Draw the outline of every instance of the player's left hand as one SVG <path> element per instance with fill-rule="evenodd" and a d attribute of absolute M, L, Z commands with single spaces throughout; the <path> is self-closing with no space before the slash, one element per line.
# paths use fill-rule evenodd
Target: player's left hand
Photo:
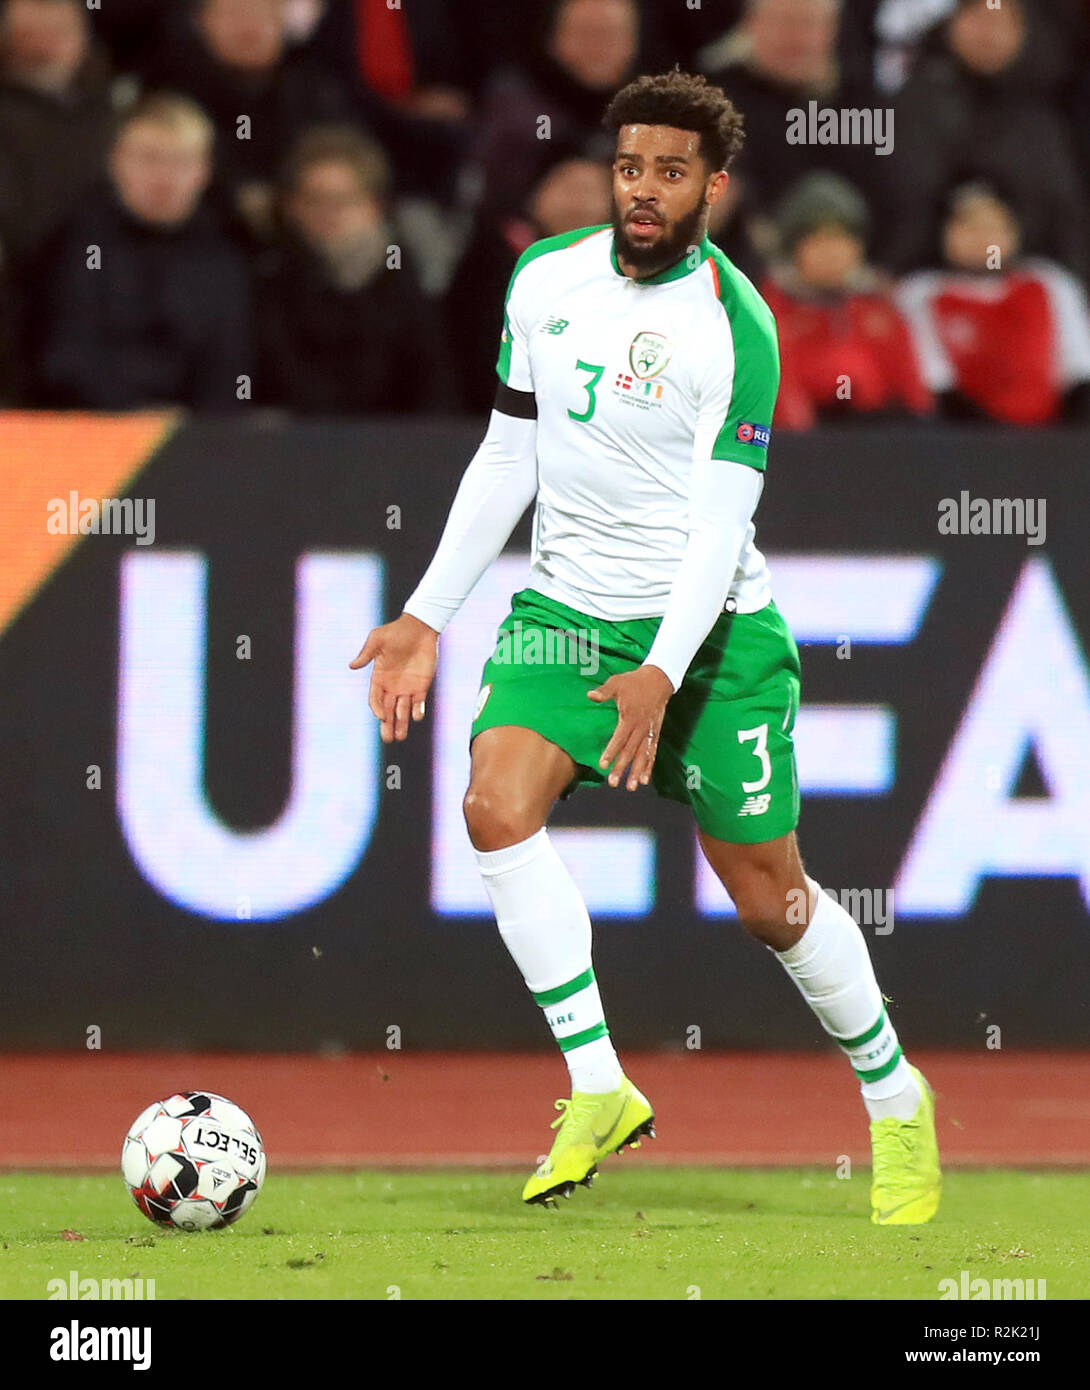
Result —
<path fill-rule="evenodd" d="M 675 691 L 672 683 L 661 669 L 652 665 L 643 665 L 632 671 L 611 676 L 600 686 L 588 692 L 588 697 L 597 702 L 616 701 L 619 716 L 616 728 L 599 761 L 602 769 L 614 765 L 607 779 L 611 786 L 618 786 L 628 768 L 627 789 L 633 791 L 649 782 L 657 751 L 659 736 L 668 700 Z"/>

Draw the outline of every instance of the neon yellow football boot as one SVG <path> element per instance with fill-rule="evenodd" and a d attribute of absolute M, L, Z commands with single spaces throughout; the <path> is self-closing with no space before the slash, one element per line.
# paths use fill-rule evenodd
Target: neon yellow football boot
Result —
<path fill-rule="evenodd" d="M 871 1122 L 873 1165 L 871 1196 L 872 1212 L 871 1219 L 874 1224 L 921 1224 L 931 1219 L 938 1209 L 941 1192 L 941 1173 L 935 1128 L 934 1097 L 930 1086 L 918 1070 L 909 1066 L 923 1095 L 914 1117 L 908 1121 L 889 1118 Z"/>
<path fill-rule="evenodd" d="M 526 1183 L 522 1196 L 524 1202 L 553 1206 L 558 1195 L 569 1197 L 577 1184 L 590 1186 L 596 1173 L 598 1163 L 608 1155 L 627 1147 L 638 1148 L 642 1136 L 655 1137 L 653 1112 L 649 1102 L 625 1077 L 617 1090 L 605 1094 L 574 1092 L 570 1099 L 557 1099 L 554 1107 L 563 1113 L 551 1125 L 559 1131 L 550 1153 Z"/>

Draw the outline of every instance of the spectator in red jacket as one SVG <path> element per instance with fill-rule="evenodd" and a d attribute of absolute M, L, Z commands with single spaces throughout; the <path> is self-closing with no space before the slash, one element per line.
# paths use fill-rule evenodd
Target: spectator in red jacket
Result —
<path fill-rule="evenodd" d="M 940 397 L 944 415 L 953 418 L 981 418 L 1025 426 L 1090 420 L 1090 311 L 1083 286 L 1067 269 L 1052 261 L 1020 257 L 1021 227 L 1010 203 L 988 185 L 972 182 L 953 191 L 943 229 L 944 270 L 922 271 L 905 278 L 898 299 L 914 330 L 928 384 Z"/>
<path fill-rule="evenodd" d="M 875 419 L 927 414 L 932 408 L 931 396 L 922 381 L 909 330 L 878 273 L 865 260 L 868 208 L 855 187 L 836 175 L 819 173 L 804 178 L 780 205 L 777 221 L 782 253 L 761 288 L 777 320 L 782 372 L 775 422 L 779 427 L 805 429 L 822 420 Z"/>

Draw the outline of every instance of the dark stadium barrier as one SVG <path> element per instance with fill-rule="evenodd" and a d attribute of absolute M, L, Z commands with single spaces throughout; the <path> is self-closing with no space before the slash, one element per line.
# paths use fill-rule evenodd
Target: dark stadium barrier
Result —
<path fill-rule="evenodd" d="M 96 1027 L 106 1048 L 546 1047 L 551 1044 L 487 913 L 459 813 L 479 671 L 510 594 L 526 584 L 527 520 L 443 640 L 441 668 L 426 720 L 403 745 L 383 746 L 366 705 L 367 675 L 347 671 L 370 626 L 397 612 L 429 559 L 456 484 L 482 432 L 476 421 L 337 423 L 119 421 L 6 415 L 0 421 L 9 485 L 1 638 L 4 929 L 0 1046 L 77 1048 Z M 775 438 L 757 532 L 803 657 L 803 702 L 797 728 L 803 809 L 799 837 L 808 868 L 860 921 L 903 1036 L 914 1045 L 1085 1045 L 1084 964 L 1090 924 L 1090 576 L 1084 534 L 1090 507 L 1086 434 L 874 428 Z M 815 1046 L 824 1042 L 783 972 L 739 927 L 720 888 L 702 870 L 689 816 L 680 806 L 608 788 L 582 790 L 555 813 L 556 843 L 585 892 L 596 924 L 595 962 L 614 1036 L 626 1046 Z"/>

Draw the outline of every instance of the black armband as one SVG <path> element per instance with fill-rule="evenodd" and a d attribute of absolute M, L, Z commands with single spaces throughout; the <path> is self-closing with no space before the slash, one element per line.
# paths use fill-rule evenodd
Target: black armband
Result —
<path fill-rule="evenodd" d="M 518 391 L 501 382 L 497 386 L 493 408 L 501 413 L 520 419 L 537 419 L 536 398 L 533 392 Z"/>

